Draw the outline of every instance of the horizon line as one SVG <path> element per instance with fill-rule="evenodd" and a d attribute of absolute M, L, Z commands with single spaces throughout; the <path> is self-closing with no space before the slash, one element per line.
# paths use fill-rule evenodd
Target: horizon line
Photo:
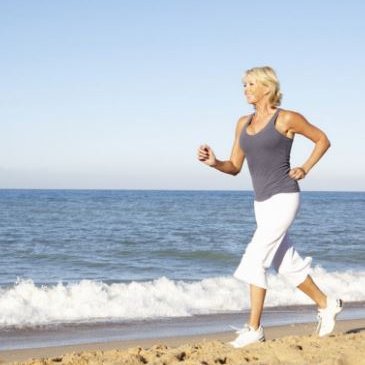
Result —
<path fill-rule="evenodd" d="M 0 186 L 0 191 L 7 191 L 11 190 L 22 191 L 30 190 L 35 191 L 183 191 L 187 192 L 200 191 L 235 192 L 248 192 L 253 193 L 253 190 L 242 189 L 185 189 L 163 188 L 159 189 L 141 188 L 140 189 L 134 188 L 1 188 Z M 299 192 L 325 192 L 332 193 L 330 192 L 347 193 L 364 193 L 365 190 L 306 190 L 304 189 Z"/>

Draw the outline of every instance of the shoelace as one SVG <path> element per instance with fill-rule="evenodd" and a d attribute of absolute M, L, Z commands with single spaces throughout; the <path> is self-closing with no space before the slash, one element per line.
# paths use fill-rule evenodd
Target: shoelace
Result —
<path fill-rule="evenodd" d="M 246 325 L 242 328 L 235 327 L 235 326 L 230 325 L 228 326 L 236 331 L 236 334 L 240 334 L 246 332 L 250 330 L 250 328 Z"/>

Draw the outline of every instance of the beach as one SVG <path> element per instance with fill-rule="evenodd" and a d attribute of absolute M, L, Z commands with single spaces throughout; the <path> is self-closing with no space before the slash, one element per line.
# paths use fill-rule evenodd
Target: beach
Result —
<path fill-rule="evenodd" d="M 337 322 L 336 329 L 332 335 L 322 338 L 314 335 L 315 323 L 311 323 L 269 327 L 265 328 L 266 342 L 252 345 L 241 349 L 234 349 L 226 343 L 235 337 L 234 331 L 192 336 L 158 337 L 142 340 L 116 341 L 88 344 L 62 346 L 4 351 L 0 351 L 0 358 L 1 364 L 25 364 L 29 365 L 54 364 L 128 364 L 132 365 L 147 364 L 200 364 L 204 365 L 223 364 L 239 365 L 248 363 L 253 364 L 284 364 L 288 365 L 295 364 L 351 364 L 358 365 L 365 364 L 365 318 L 356 320 L 342 320 Z"/>
<path fill-rule="evenodd" d="M 175 365 L 263 364 L 306 365 L 365 365 L 365 172 L 357 158 L 365 153 L 363 138 L 365 126 L 361 118 L 365 23 L 365 2 L 268 2 L 263 5 L 259 2 L 177 1 L 2 1 L 0 5 L 3 56 L 2 60 L 0 128 L 2 138 L 0 160 L 0 365 Z M 265 341 L 236 350 L 231 344 L 248 324 L 264 327 Z M 334 332 L 319 339 L 316 328 L 324 332 L 332 303 L 341 303 Z M 257 335 L 264 340 L 260 327 Z"/>
<path fill-rule="evenodd" d="M 247 319 L 250 305 L 248 286 L 231 276 L 255 228 L 251 192 L 170 191 L 2 190 L 0 194 L 0 239 L 2 243 L 0 286 L 0 364 L 19 363 L 38 364 L 172 364 L 176 363 L 197 364 L 333 364 L 360 364 L 364 357 L 365 293 L 363 211 L 365 204 L 365 193 L 303 192 L 301 212 L 290 234 L 304 257 L 313 257 L 312 276 L 328 296 L 344 299 L 345 310 L 340 314 L 335 336 L 319 339 L 314 336 L 316 309 L 311 300 L 272 271 L 268 272 L 269 287 L 262 319 L 267 339 L 266 343 L 240 350 L 233 349 L 225 344 L 236 336 L 230 326 L 241 327 Z"/>

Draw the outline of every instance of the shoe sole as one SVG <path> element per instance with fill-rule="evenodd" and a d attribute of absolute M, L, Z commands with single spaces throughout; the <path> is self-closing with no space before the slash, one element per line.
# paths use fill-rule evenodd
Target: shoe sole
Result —
<path fill-rule="evenodd" d="M 267 338 L 263 337 L 258 340 L 254 342 L 240 346 L 236 346 L 233 342 L 234 341 L 226 343 L 233 347 L 236 348 L 242 348 L 252 344 L 259 343 L 267 342 L 266 341 L 266 339 Z"/>

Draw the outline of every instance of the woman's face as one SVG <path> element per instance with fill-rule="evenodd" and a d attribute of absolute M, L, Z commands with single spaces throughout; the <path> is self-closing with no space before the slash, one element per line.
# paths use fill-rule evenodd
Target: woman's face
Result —
<path fill-rule="evenodd" d="M 249 75 L 247 75 L 244 79 L 244 93 L 249 104 L 255 104 L 259 101 L 264 97 L 270 93 L 269 88 L 256 80 L 256 79 Z"/>

